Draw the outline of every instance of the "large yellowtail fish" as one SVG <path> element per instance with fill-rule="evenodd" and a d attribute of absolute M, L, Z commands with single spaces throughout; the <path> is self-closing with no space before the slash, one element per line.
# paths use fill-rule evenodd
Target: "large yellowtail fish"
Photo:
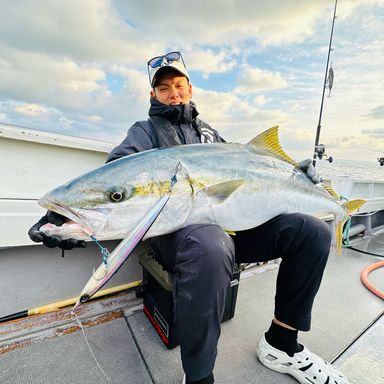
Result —
<path fill-rule="evenodd" d="M 169 190 L 170 177 L 178 162 L 182 168 L 168 202 L 146 234 L 146 238 L 169 233 L 191 224 L 202 223 L 214 223 L 231 233 L 255 227 L 280 214 L 298 212 L 314 215 L 326 212 L 334 215 L 337 224 L 336 235 L 337 249 L 341 252 L 342 240 L 342 227 L 348 216 L 364 204 L 363 200 L 350 201 L 342 204 L 330 189 L 326 190 L 322 185 L 314 185 L 299 168 L 297 163 L 284 152 L 279 143 L 277 126 L 259 135 L 247 144 L 226 143 L 185 145 L 151 150 L 131 155 L 106 164 L 49 192 L 38 201 L 41 206 L 68 217 L 70 221 L 59 228 L 49 223 L 40 229 L 48 235 L 58 235 L 64 238 L 89 239 L 90 232 L 99 240 L 125 238 Z"/>

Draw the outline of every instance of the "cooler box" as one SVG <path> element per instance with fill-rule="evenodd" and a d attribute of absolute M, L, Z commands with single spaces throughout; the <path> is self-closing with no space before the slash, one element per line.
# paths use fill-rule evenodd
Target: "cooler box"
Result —
<path fill-rule="evenodd" d="M 144 253 L 139 255 L 139 262 L 143 268 L 143 282 L 141 294 L 143 298 L 143 309 L 145 314 L 159 335 L 166 346 L 170 349 L 176 347 L 179 343 L 173 316 L 173 300 L 172 296 L 173 274 L 168 272 L 154 259 L 150 253 Z M 230 319 L 234 316 L 238 289 L 240 277 L 240 271 L 235 263 L 235 268 L 230 286 L 228 289 L 222 321 L 223 322 Z"/>

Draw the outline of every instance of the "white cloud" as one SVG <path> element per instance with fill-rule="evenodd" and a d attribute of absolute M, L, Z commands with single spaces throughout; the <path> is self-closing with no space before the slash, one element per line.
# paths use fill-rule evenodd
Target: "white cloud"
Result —
<path fill-rule="evenodd" d="M 47 112 L 45 108 L 39 105 L 35 104 L 23 104 L 25 105 L 21 105 L 15 106 L 14 111 L 18 113 L 19 114 L 29 117 L 35 117 L 45 115 Z"/>
<path fill-rule="evenodd" d="M 84 95 L 101 88 L 99 82 L 105 78 L 105 73 L 94 65 L 79 65 L 74 62 L 67 59 L 57 58 L 36 53 L 17 51 L 9 49 L 6 60 L 9 65 L 0 66 L 0 94 L 5 94 L 12 98 L 20 100 L 39 101 L 43 101 L 54 105 L 57 97 L 63 97 L 67 92 L 72 98 L 74 94 L 79 95 Z"/>
<path fill-rule="evenodd" d="M 376 119 L 374 120 L 384 119 L 384 104 L 373 108 L 366 114 L 362 116 L 363 118 Z"/>
<path fill-rule="evenodd" d="M 245 39 L 256 38 L 264 45 L 301 40 L 313 33 L 313 22 L 322 16 L 324 9 L 329 7 L 321 0 L 314 0 L 310 2 L 303 0 L 279 1 L 245 0 L 221 1 L 223 0 L 197 1 L 192 5 L 186 0 L 177 1 L 165 0 L 156 3 L 151 0 L 143 0 L 139 2 L 128 2 L 123 0 L 117 2 L 119 7 L 128 19 L 138 24 L 145 24 L 147 32 L 153 36 L 157 41 L 168 41 L 170 46 L 183 46 L 186 41 L 196 43 L 203 40 L 207 44 L 218 45 L 222 44 L 229 45 Z M 173 20 L 178 20 L 178 33 L 175 33 L 174 28 L 170 28 L 168 12 L 171 8 Z M 150 23 L 146 23 L 145 19 L 150 20 Z"/>
<path fill-rule="evenodd" d="M 105 73 L 97 68 L 89 68 L 86 66 L 81 67 L 76 64 L 72 62 L 64 62 L 59 65 L 56 71 L 62 75 L 57 79 L 57 87 L 65 93 L 75 94 L 84 94 L 96 91 L 101 89 L 102 87 L 99 82 L 105 79 Z"/>
<path fill-rule="evenodd" d="M 280 73 L 267 70 L 263 70 L 259 68 L 243 68 L 240 72 L 239 81 L 238 79 L 239 86 L 233 91 L 238 94 L 247 93 L 254 93 L 262 91 L 284 88 L 288 86 L 288 82 L 284 79 Z"/>
<path fill-rule="evenodd" d="M 253 100 L 254 100 L 254 104 L 258 106 L 262 106 L 268 103 L 269 100 L 263 95 L 259 95 L 255 96 Z"/>
<path fill-rule="evenodd" d="M 365 135 L 365 134 L 375 139 L 380 138 L 380 139 L 384 138 L 384 128 L 378 128 L 374 129 L 363 129 L 361 133 Z"/>
<path fill-rule="evenodd" d="M 234 52 L 229 52 L 225 49 L 220 51 L 221 52 L 216 53 L 210 49 L 204 50 L 195 50 L 187 52 L 188 56 L 188 61 L 187 68 L 193 70 L 201 72 L 206 79 L 211 73 L 222 73 L 231 71 L 237 64 L 236 60 L 233 56 Z"/>
<path fill-rule="evenodd" d="M 227 141 L 247 142 L 259 133 L 272 126 L 277 124 L 288 124 L 290 117 L 285 113 L 279 109 L 267 110 L 261 110 L 243 100 L 233 93 L 207 91 L 194 87 L 194 99 L 197 103 L 201 118 L 209 123 L 218 130 Z"/>
<path fill-rule="evenodd" d="M 40 0 L 36 2 L 23 1 L 1 2 L 0 7 L 0 34 L 5 45 L 22 51 L 37 52 L 43 55 L 47 53 L 51 56 L 76 58 L 80 60 L 101 60 L 106 59 L 137 63 L 137 58 L 141 56 L 144 62 L 146 57 L 145 50 L 154 46 L 149 35 L 145 36 L 128 24 L 115 9 L 113 1 L 99 0 L 84 0 L 80 1 L 72 0 Z"/>
<path fill-rule="evenodd" d="M 85 115 L 81 117 L 86 121 L 93 123 L 99 123 L 104 119 L 100 116 L 96 115 Z"/>
<path fill-rule="evenodd" d="M 73 124 L 73 120 L 70 119 L 64 116 L 60 117 L 59 121 L 64 125 L 69 125 L 69 126 Z"/>

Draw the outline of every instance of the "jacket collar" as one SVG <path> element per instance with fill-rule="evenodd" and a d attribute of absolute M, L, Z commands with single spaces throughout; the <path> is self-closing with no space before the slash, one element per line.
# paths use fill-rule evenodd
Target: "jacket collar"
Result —
<path fill-rule="evenodd" d="M 156 99 L 151 97 L 150 101 L 151 105 L 149 111 L 149 116 L 159 116 L 165 118 L 173 123 L 191 123 L 195 120 L 199 113 L 198 112 L 195 103 L 191 101 L 187 104 L 173 105 L 167 105 L 160 102 Z"/>

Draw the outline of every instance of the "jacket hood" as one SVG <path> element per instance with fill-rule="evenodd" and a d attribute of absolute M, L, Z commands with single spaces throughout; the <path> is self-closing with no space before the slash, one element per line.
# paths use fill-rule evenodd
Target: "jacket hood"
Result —
<path fill-rule="evenodd" d="M 171 105 L 167 105 L 162 103 L 155 98 L 151 97 L 150 102 L 149 116 L 157 116 L 165 118 L 173 123 L 189 123 L 196 119 L 199 113 L 198 112 L 195 103 L 191 101 L 187 104 Z"/>

